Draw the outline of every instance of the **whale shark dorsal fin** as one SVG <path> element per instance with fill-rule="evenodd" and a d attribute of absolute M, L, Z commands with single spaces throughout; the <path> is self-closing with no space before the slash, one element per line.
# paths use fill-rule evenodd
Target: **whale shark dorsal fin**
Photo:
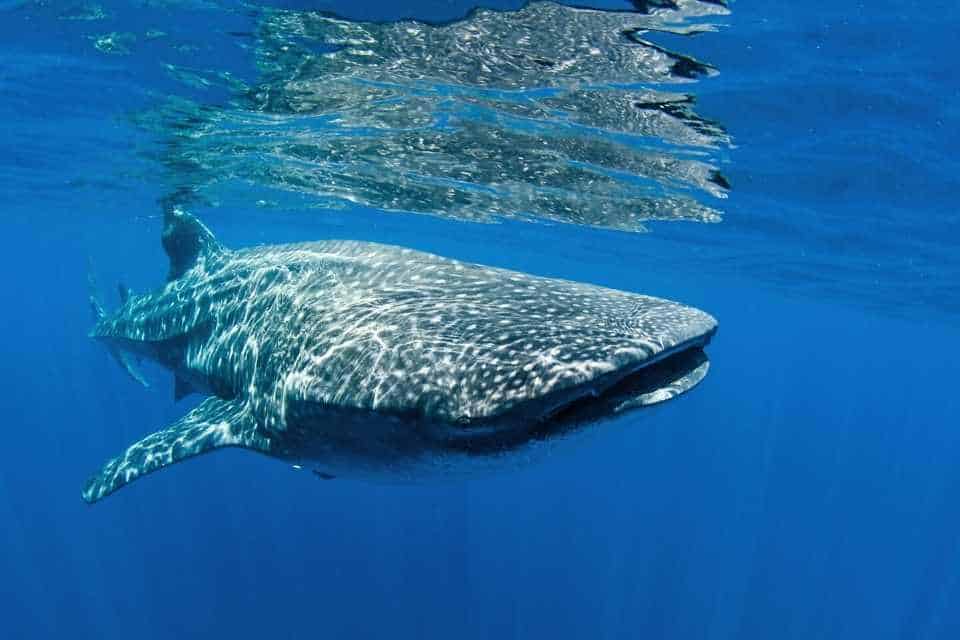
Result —
<path fill-rule="evenodd" d="M 211 231 L 195 217 L 178 207 L 171 207 L 165 212 L 162 236 L 162 243 L 170 261 L 170 269 L 167 281 L 179 278 L 201 258 L 220 253 L 224 250 Z"/>
<path fill-rule="evenodd" d="M 239 401 L 229 401 L 216 398 L 209 398 L 168 428 L 151 434 L 131 446 L 123 453 L 110 461 L 86 483 L 81 496 L 86 502 L 93 503 L 140 477 L 185 459 L 224 447 L 242 447 L 266 453 L 270 448 L 270 441 L 257 426 L 246 405 Z"/>

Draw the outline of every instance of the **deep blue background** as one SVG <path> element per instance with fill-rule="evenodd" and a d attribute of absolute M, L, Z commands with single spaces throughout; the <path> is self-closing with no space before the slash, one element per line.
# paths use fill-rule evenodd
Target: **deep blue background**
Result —
<path fill-rule="evenodd" d="M 313 637 L 336 638 L 793 638 L 950 639 L 960 637 L 960 427 L 957 266 L 957 84 L 953 62 L 957 11 L 952 3 L 737 3 L 725 31 L 675 45 L 719 66 L 722 75 L 697 86 L 701 111 L 727 124 L 737 143 L 724 168 L 734 186 L 721 226 L 657 225 L 649 236 L 511 223 L 487 227 L 358 210 L 330 214 L 216 210 L 200 212 L 228 246 L 340 236 L 390 241 L 470 260 L 671 297 L 707 309 L 722 321 L 707 382 L 681 401 L 607 426 L 583 444 L 534 466 L 460 484 L 413 487 L 374 486 L 348 481 L 321 482 L 272 460 L 239 451 L 218 452 L 138 482 L 91 509 L 78 498 L 83 479 L 123 446 L 182 415 L 191 401 L 174 404 L 168 377 L 151 368 L 152 390 L 137 388 L 87 335 L 86 270 L 89 257 L 107 294 L 120 279 L 140 290 L 156 285 L 165 272 L 150 163 L 135 154 L 147 142 L 118 116 L 168 89 L 149 52 L 120 59 L 99 55 L 83 37 L 92 26 L 57 20 L 48 6 L 0 4 L 0 90 L 4 300 L 0 339 L 0 408 L 6 436 L 0 450 L 0 585 L 0 638 L 106 638 Z M 219 31 L 244 28 L 245 17 L 193 10 L 188 21 L 175 6 L 118 17 L 131 31 L 165 20 L 191 37 L 216 41 Z M 406 3 L 404 14 L 445 20 L 460 15 L 468 3 Z M 215 46 L 207 65 L 249 72 L 240 51 Z M 361 18 L 397 18 L 396 8 L 357 1 L 340 7 Z"/>

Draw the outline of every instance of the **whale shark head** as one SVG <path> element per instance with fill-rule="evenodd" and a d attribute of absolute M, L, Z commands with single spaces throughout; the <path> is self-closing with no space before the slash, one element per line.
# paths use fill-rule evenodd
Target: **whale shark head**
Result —
<path fill-rule="evenodd" d="M 512 377 L 517 392 L 511 400 L 490 408 L 483 417 L 470 419 L 460 416 L 443 431 L 450 447 L 470 452 L 502 452 L 534 440 L 547 440 L 671 400 L 691 390 L 705 378 L 710 364 L 704 349 L 716 333 L 717 323 L 713 317 L 698 310 L 671 302 L 651 299 L 651 305 L 659 306 L 658 325 L 640 331 L 636 326 L 625 328 L 631 335 L 619 347 L 598 350 L 585 335 L 573 341 L 565 358 L 572 366 L 550 369 L 550 358 L 539 355 L 519 367 L 513 361 L 499 369 L 499 375 Z M 544 353 L 556 353 L 563 344 L 543 345 Z M 631 340 L 644 343 L 640 350 L 630 349 Z M 557 381 L 552 384 L 546 382 L 551 376 Z M 625 327 L 619 324 L 617 331 L 624 331 Z"/>

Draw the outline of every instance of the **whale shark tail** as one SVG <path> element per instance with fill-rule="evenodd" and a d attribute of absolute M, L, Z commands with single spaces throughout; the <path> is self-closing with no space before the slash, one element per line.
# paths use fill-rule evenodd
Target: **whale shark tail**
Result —
<path fill-rule="evenodd" d="M 120 455 L 106 463 L 100 471 L 88 480 L 82 492 L 83 499 L 88 503 L 93 503 L 140 477 L 182 460 L 224 447 L 240 447 L 266 453 L 270 451 L 270 440 L 257 426 L 248 409 L 242 402 L 211 397 L 204 401 L 193 410 L 165 429 L 152 433 L 129 447 Z"/>
<path fill-rule="evenodd" d="M 127 374 L 136 382 L 146 388 L 150 386 L 148 382 L 132 361 L 130 355 L 122 351 L 114 345 L 107 345 L 108 352 Z M 88 290 L 89 302 L 95 323 L 99 322 L 105 318 L 106 313 L 98 295 L 98 289 L 93 268 L 92 260 L 88 260 Z M 121 284 L 119 288 L 121 303 L 126 303 L 130 296 L 130 290 L 125 286 Z"/>
<path fill-rule="evenodd" d="M 98 288 L 94 272 L 93 259 L 88 257 L 87 264 L 87 275 L 88 299 L 93 317 L 94 322 L 99 322 L 107 315 L 102 304 L 99 299 Z"/>

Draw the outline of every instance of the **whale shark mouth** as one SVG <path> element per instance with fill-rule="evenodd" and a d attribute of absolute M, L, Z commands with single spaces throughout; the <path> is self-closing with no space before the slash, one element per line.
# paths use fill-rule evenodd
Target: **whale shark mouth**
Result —
<path fill-rule="evenodd" d="M 709 360 L 701 346 L 694 346 L 670 354 L 653 362 L 618 377 L 615 382 L 605 387 L 589 389 L 584 393 L 569 400 L 541 418 L 541 422 L 552 427 L 570 426 L 612 417 L 631 409 L 646 407 L 665 402 L 682 394 L 691 389 L 703 380 L 709 368 Z"/>
<path fill-rule="evenodd" d="M 709 359 L 703 350 L 713 336 L 712 332 L 677 347 L 635 367 L 614 371 L 565 391 L 560 395 L 516 408 L 495 424 L 475 425 L 461 430 L 448 442 L 453 448 L 474 453 L 502 453 L 532 441 L 555 438 L 597 422 L 612 419 L 626 412 L 659 404 L 680 396 L 698 385 L 705 377 L 709 369 Z"/>

